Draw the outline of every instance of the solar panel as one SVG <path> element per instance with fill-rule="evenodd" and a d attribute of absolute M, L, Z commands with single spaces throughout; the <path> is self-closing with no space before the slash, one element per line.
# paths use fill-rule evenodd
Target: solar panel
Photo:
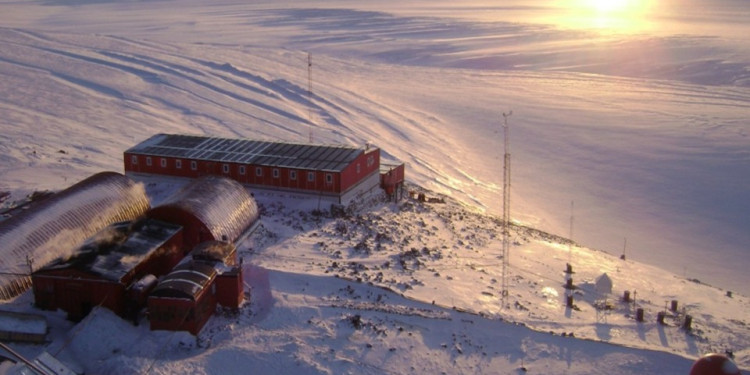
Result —
<path fill-rule="evenodd" d="M 164 156 L 247 164 L 269 165 L 283 167 L 306 169 L 323 169 L 337 171 L 341 170 L 363 152 L 363 149 L 346 146 L 335 146 L 315 145 L 242 139 L 234 139 L 185 135 L 171 135 L 159 134 L 131 148 L 128 152 L 157 156 Z"/>

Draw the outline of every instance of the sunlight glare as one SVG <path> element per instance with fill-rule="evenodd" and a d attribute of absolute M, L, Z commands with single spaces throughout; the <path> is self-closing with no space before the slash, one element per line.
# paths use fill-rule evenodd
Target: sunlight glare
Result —
<path fill-rule="evenodd" d="M 565 11 L 559 15 L 555 23 L 568 27 L 597 29 L 605 32 L 622 33 L 642 33 L 655 25 L 650 25 L 649 18 L 654 5 L 653 0 L 559 0 L 560 8 Z"/>

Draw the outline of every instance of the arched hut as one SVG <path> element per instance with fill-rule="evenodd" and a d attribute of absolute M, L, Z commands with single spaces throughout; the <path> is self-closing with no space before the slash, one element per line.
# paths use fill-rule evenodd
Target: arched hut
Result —
<path fill-rule="evenodd" d="M 34 205 L 27 210 L 0 223 L 0 301 L 12 298 L 28 289 L 31 284 L 30 273 L 42 268 L 57 258 L 66 258 L 88 238 L 112 223 L 134 219 L 145 213 L 149 207 L 149 200 L 143 187 L 122 174 L 111 172 L 103 172 L 94 175 Z"/>

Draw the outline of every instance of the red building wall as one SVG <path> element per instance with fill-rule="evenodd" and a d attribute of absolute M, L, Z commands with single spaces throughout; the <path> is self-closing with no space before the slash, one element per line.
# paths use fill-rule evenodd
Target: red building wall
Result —
<path fill-rule="evenodd" d="M 379 171 L 380 161 L 380 149 L 372 149 L 361 154 L 348 166 L 341 172 L 341 191 L 345 191 L 360 182 L 363 178 Z"/>
<path fill-rule="evenodd" d="M 67 312 L 69 319 L 77 321 L 86 316 L 93 307 L 100 305 L 109 309 L 119 315 L 123 315 L 125 310 L 125 286 L 119 283 L 102 279 L 92 275 L 73 269 L 55 270 L 37 272 L 32 275 L 34 297 L 36 306 L 41 309 L 52 310 L 60 309 Z"/>
<path fill-rule="evenodd" d="M 242 273 L 242 267 L 236 267 L 235 269 L 218 275 L 216 279 L 217 301 L 221 306 L 237 309 L 244 300 L 244 293 Z"/>
<path fill-rule="evenodd" d="M 314 171 L 303 169 L 295 169 L 248 164 L 226 163 L 201 160 L 178 159 L 167 157 L 136 155 L 124 153 L 124 168 L 126 172 L 155 174 L 180 177 L 195 178 L 207 175 L 217 175 L 231 178 L 243 184 L 284 189 L 292 189 L 337 194 L 345 191 L 359 182 L 365 177 L 378 170 L 380 161 L 380 150 L 376 148 L 363 153 L 341 172 L 321 171 Z M 146 160 L 151 159 L 150 165 Z M 309 178 L 311 172 L 313 177 Z"/>
<path fill-rule="evenodd" d="M 217 305 L 217 299 L 213 292 L 215 288 L 213 280 L 208 286 L 202 290 L 195 300 L 183 298 L 164 298 L 152 296 L 148 297 L 148 311 L 151 330 L 188 331 L 196 336 L 212 315 Z"/>
<path fill-rule="evenodd" d="M 222 240 L 214 238 L 210 231 L 203 222 L 188 212 L 168 206 L 156 207 L 148 211 L 146 215 L 150 218 L 167 222 L 179 225 L 183 227 L 182 231 L 182 236 L 180 236 L 182 253 L 174 257 L 179 259 L 164 272 L 159 274 L 167 274 L 181 258 L 190 250 L 200 243 L 213 240 Z"/>

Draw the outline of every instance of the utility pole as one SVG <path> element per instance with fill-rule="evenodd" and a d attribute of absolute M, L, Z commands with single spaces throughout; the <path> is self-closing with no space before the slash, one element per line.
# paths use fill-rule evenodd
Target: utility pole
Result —
<path fill-rule="evenodd" d="M 308 109 L 309 131 L 309 143 L 312 144 L 313 142 L 313 126 L 314 126 L 312 116 L 313 109 L 312 108 L 312 86 L 313 82 L 312 73 L 312 69 L 313 65 L 312 60 L 312 53 L 308 51 Z"/>
<path fill-rule="evenodd" d="M 504 163 L 503 186 L 503 237 L 502 260 L 502 306 L 505 307 L 508 303 L 507 299 L 509 294 L 508 289 L 508 276 L 507 274 L 509 265 L 510 247 L 510 197 L 511 179 L 509 139 L 509 132 L 508 119 L 512 114 L 512 110 L 508 113 L 503 113 L 504 123 L 503 122 L 504 138 Z"/>

